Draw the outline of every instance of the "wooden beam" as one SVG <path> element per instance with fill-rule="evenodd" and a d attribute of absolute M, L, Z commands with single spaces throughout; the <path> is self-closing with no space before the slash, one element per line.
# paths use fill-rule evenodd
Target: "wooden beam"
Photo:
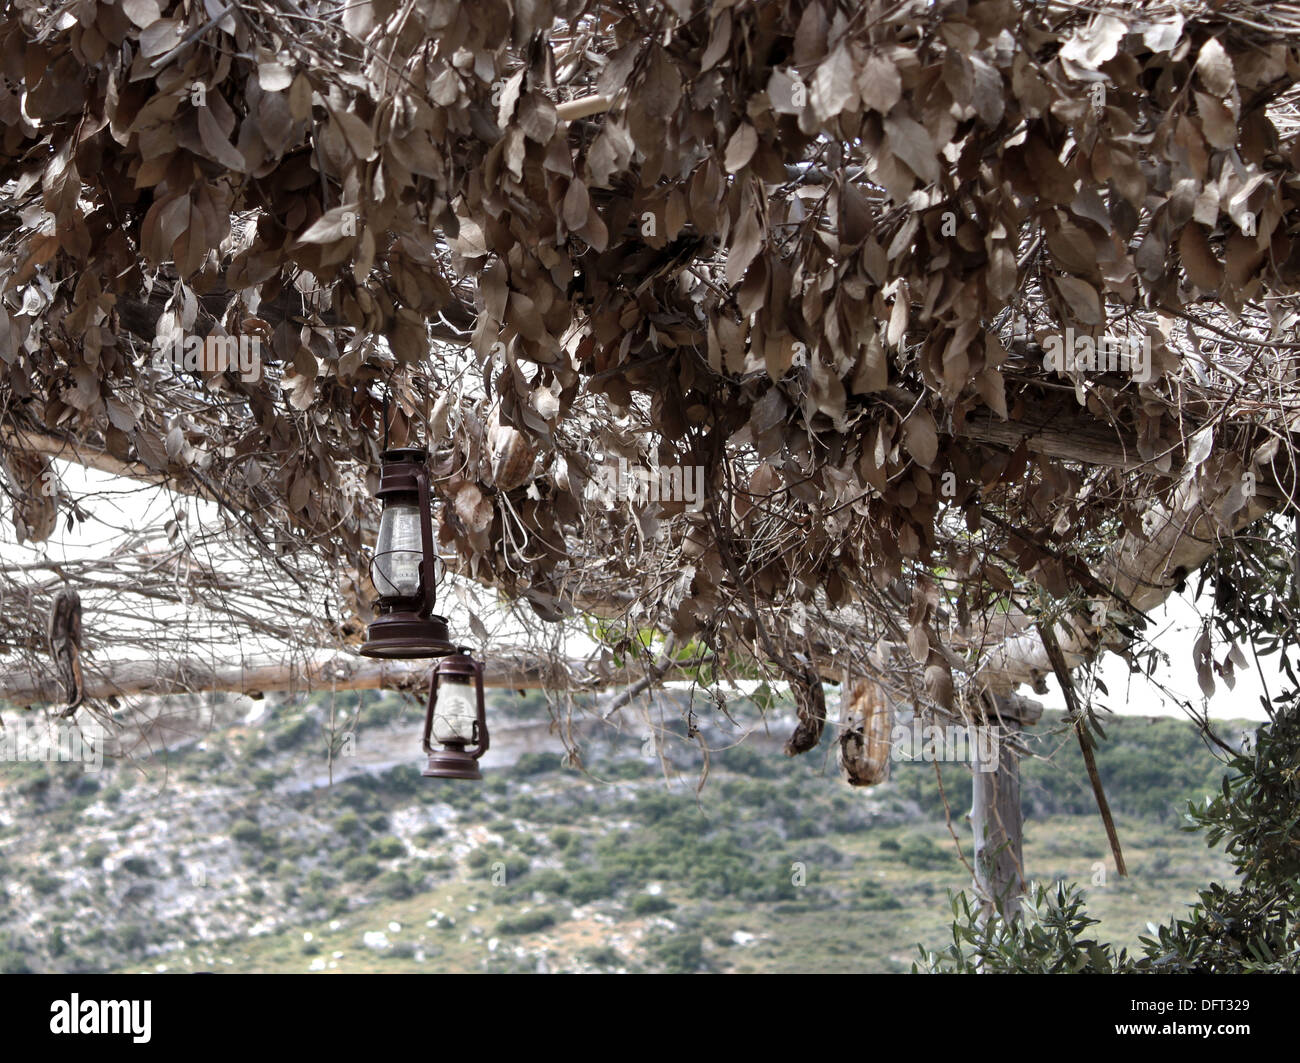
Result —
<path fill-rule="evenodd" d="M 1058 459 L 1112 467 L 1128 470 L 1147 464 L 1137 452 L 1136 438 L 1127 438 L 1119 430 L 1101 428 L 1094 419 L 1056 417 L 1049 421 L 1032 419 L 1001 422 L 989 412 L 968 417 L 958 434 L 972 440 L 1014 450 L 1023 441 L 1029 451 Z"/>
<path fill-rule="evenodd" d="M 326 655 L 293 664 L 266 660 L 226 665 L 198 658 L 178 661 L 123 660 L 97 664 L 83 657 L 84 682 L 87 699 L 105 700 L 110 697 L 183 695 L 201 692 L 225 692 L 258 697 L 267 693 L 297 693 L 322 690 L 419 689 L 426 686 L 436 661 L 384 661 L 338 654 Z M 585 662 L 576 660 L 555 663 L 539 657 L 523 656 L 489 656 L 485 661 L 485 687 L 509 689 L 593 690 L 621 686 L 635 678 L 625 671 L 603 675 L 590 673 Z M 64 697 L 62 685 L 53 673 L 20 668 L 0 672 L 0 698 L 17 706 L 58 705 Z M 661 676 L 665 680 L 689 678 L 689 670 L 668 667 Z"/>
<path fill-rule="evenodd" d="M 168 487 L 181 493 L 194 495 L 199 493 L 197 486 L 188 482 L 178 482 L 175 478 L 151 469 L 142 463 L 121 460 L 100 446 L 26 428 L 19 428 L 6 423 L 0 425 L 0 446 L 28 451 L 134 481 Z"/>

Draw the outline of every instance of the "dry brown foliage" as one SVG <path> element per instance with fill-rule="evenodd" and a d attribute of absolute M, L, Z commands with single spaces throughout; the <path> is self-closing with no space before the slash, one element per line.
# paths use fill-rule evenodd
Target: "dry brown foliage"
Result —
<path fill-rule="evenodd" d="M 553 622 L 592 609 L 708 646 L 721 670 L 771 663 L 788 675 L 853 666 L 923 704 L 964 704 L 970 684 L 1019 682 L 1045 671 L 1029 622 L 1051 601 L 1078 614 L 1064 647 L 1072 664 L 1118 636 L 1114 624 L 1163 594 L 1224 535 L 1292 496 L 1300 205 L 1295 80 L 1300 67 L 1300 16 L 1293 5 L 754 0 L 665 2 L 196 0 L 13 1 L 0 20 L 0 301 L 0 415 L 11 430 L 35 432 L 216 501 L 237 533 L 222 540 L 296 598 L 267 630 L 307 648 L 355 634 L 319 621 L 342 572 L 364 570 L 366 491 L 385 432 L 436 448 L 442 541 L 457 569 Z M 703 467 L 705 504 L 605 505 L 585 490 L 600 463 L 622 456 L 634 465 Z M 1047 371 L 1042 348 L 1064 330 L 1149 342 L 1152 374 Z M 263 358 L 259 377 L 155 365 L 154 339 L 212 334 L 257 338 Z M 225 625 L 258 624 L 235 575 Z M 128 550 L 96 572 L 157 577 Z M 23 473 L 9 472 L 18 520 L 34 535 Z M 1104 602 L 1112 620 L 1090 627 L 1091 601 Z M 199 540 L 180 535 L 171 571 Z"/>

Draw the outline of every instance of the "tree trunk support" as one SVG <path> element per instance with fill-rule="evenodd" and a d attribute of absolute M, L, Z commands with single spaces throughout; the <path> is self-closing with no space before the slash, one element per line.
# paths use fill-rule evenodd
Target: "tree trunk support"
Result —
<path fill-rule="evenodd" d="M 1023 818 L 1020 800 L 1019 758 L 1011 742 L 1024 726 L 1034 725 L 1041 716 L 1042 706 L 1028 700 L 994 695 L 992 709 L 982 724 L 997 741 L 974 741 L 972 805 L 969 817 L 974 841 L 975 890 L 982 903 L 986 916 L 996 910 L 1010 921 L 1020 914 L 1020 899 L 1025 889 L 1022 848 Z"/>

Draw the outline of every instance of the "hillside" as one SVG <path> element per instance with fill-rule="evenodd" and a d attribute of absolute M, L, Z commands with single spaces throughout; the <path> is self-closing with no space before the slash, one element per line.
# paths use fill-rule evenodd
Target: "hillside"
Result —
<path fill-rule="evenodd" d="M 948 893 L 969 880 L 949 835 L 932 764 L 896 764 L 889 784 L 856 792 L 839 781 L 831 742 L 794 761 L 779 752 L 790 723 L 779 703 L 768 713 L 768 734 L 753 703 L 733 702 L 724 715 L 697 702 L 693 719 L 710 751 L 706 775 L 699 744 L 685 739 L 680 695 L 624 709 L 622 732 L 575 712 L 571 733 L 581 749 L 582 768 L 570 764 L 542 697 L 499 696 L 490 711 L 496 727 L 482 785 L 425 780 L 419 775 L 418 707 L 394 694 L 368 694 L 331 705 L 329 696 L 252 702 L 216 699 L 188 709 L 202 731 L 94 773 L 66 764 L 0 764 L 0 856 L 6 887 L 0 898 L 0 970 L 518 971 L 884 971 L 909 969 L 918 942 L 934 947 L 947 940 Z M 1130 944 L 1145 925 L 1179 911 L 1201 885 L 1228 872 L 1225 860 L 1179 828 L 1184 803 L 1218 786 L 1221 770 L 1190 725 L 1174 720 L 1114 719 L 1099 760 L 1132 875 L 1116 878 L 1073 740 L 1050 718 L 1034 731 L 1038 758 L 1025 766 L 1027 870 L 1033 877 L 1085 883 L 1103 935 Z M 946 764 L 942 783 L 966 858 L 969 775 L 962 765 Z M 663 713 L 662 762 L 649 739 L 651 713 Z M 330 717 L 335 720 L 333 778 L 326 755 Z"/>

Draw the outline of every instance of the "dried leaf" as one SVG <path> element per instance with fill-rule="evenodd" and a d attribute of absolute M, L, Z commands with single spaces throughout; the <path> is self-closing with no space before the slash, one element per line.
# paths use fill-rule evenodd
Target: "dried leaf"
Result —
<path fill-rule="evenodd" d="M 869 53 L 858 77 L 857 84 L 864 106 L 883 114 L 888 114 L 901 97 L 902 91 L 901 79 L 895 64 L 879 52 L 874 51 Z"/>
<path fill-rule="evenodd" d="M 914 120 L 901 116 L 894 116 L 885 118 L 884 124 L 890 148 L 918 178 L 927 183 L 937 182 L 940 178 L 940 171 L 934 142 L 924 127 Z"/>
<path fill-rule="evenodd" d="M 234 172 L 243 173 L 246 169 L 245 159 L 234 147 L 223 133 L 211 110 L 206 106 L 197 109 L 197 125 L 203 146 L 209 158 Z"/>
<path fill-rule="evenodd" d="M 355 204 L 347 204 L 330 209 L 308 227 L 299 238 L 299 243 L 310 244 L 331 244 L 341 240 L 355 238 L 360 223 L 359 207 Z"/>
<path fill-rule="evenodd" d="M 909 651 L 916 662 L 923 663 L 930 657 L 930 644 L 928 635 L 921 623 L 915 623 L 910 629 L 906 639 Z"/>
<path fill-rule="evenodd" d="M 1001 373 L 996 368 L 985 368 L 975 378 L 975 384 L 977 392 L 993 412 L 1003 421 L 1008 420 L 1008 411 L 1006 403 L 1005 384 Z"/>
<path fill-rule="evenodd" d="M 739 283 L 745 272 L 760 250 L 764 234 L 759 218 L 757 207 L 751 200 L 747 200 L 747 207 L 743 212 L 732 241 L 727 258 L 725 276 L 728 284 L 735 285 Z"/>
<path fill-rule="evenodd" d="M 455 493 L 453 507 L 456 515 L 469 531 L 475 533 L 484 531 L 492 522 L 493 508 L 490 501 L 485 497 L 476 484 L 465 483 Z"/>
<path fill-rule="evenodd" d="M 1065 299 L 1076 319 L 1084 325 L 1099 325 L 1104 323 L 1105 319 L 1100 298 L 1096 289 L 1090 284 L 1079 278 L 1066 275 L 1054 275 L 1052 279 L 1054 284 Z"/>
<path fill-rule="evenodd" d="M 1222 282 L 1223 270 L 1213 253 L 1206 236 L 1200 225 L 1193 222 L 1184 226 L 1179 239 L 1179 254 L 1183 267 L 1192 283 L 1204 291 L 1216 291 Z"/>
<path fill-rule="evenodd" d="M 160 0 L 122 0 L 122 11 L 133 24 L 142 29 L 150 26 L 162 17 Z"/>
<path fill-rule="evenodd" d="M 747 165 L 753 157 L 758 145 L 757 131 L 748 123 L 742 123 L 732 135 L 726 147 L 724 165 L 728 173 L 737 173 Z"/>
<path fill-rule="evenodd" d="M 825 122 L 857 104 L 858 96 L 853 62 L 846 43 L 841 42 L 818 67 L 812 79 L 809 99 L 814 113 L 820 121 Z"/>
<path fill-rule="evenodd" d="M 851 390 L 856 394 L 867 394 L 885 389 L 888 385 L 888 359 L 878 336 L 873 332 L 865 345 L 851 385 Z"/>
<path fill-rule="evenodd" d="M 1232 111 L 1222 100 L 1195 90 L 1193 94 L 1205 139 L 1212 147 L 1224 150 L 1233 148 L 1237 142 L 1238 126 Z"/>
<path fill-rule="evenodd" d="M 351 112 L 330 108 L 331 121 L 338 126 L 349 149 L 358 160 L 369 161 L 375 158 L 377 153 L 373 134 L 369 126 L 356 115 Z"/>
<path fill-rule="evenodd" d="M 1221 98 L 1226 98 L 1232 94 L 1236 85 L 1236 76 L 1232 61 L 1217 38 L 1209 37 L 1201 48 L 1195 66 L 1195 71 L 1202 83 L 1213 94 Z"/>
<path fill-rule="evenodd" d="M 267 58 L 259 61 L 258 66 L 258 80 L 260 88 L 265 92 L 272 93 L 280 92 L 290 88 L 294 79 L 292 71 L 283 63 L 276 59 Z"/>
<path fill-rule="evenodd" d="M 571 181 L 565 194 L 562 206 L 562 217 L 567 228 L 571 231 L 579 231 L 587 224 L 590 208 L 590 198 L 585 185 L 576 178 Z"/>
<path fill-rule="evenodd" d="M 924 469 L 933 467 L 938 451 L 938 437 L 936 424 L 929 411 L 922 407 L 917 407 L 903 423 L 904 436 L 907 450 Z"/>
<path fill-rule="evenodd" d="M 155 20 L 141 31 L 139 37 L 140 52 L 147 59 L 162 55 L 178 45 L 181 41 L 182 23 L 173 18 Z"/>

